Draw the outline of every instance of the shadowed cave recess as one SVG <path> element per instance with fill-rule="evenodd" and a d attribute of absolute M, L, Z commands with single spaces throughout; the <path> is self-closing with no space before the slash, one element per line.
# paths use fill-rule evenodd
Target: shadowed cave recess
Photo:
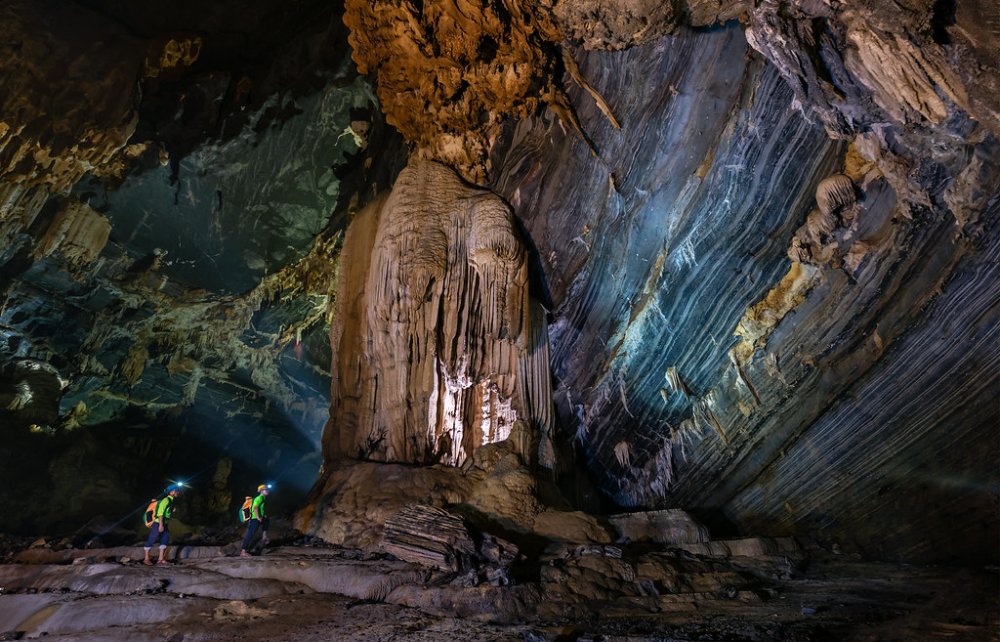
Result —
<path fill-rule="evenodd" d="M 300 627 L 294 639 L 324 639 L 309 618 L 364 602 L 371 630 L 339 630 L 340 639 L 402 639 L 421 626 L 432 639 L 996 639 L 1000 518 L 1000 13 L 992 1 L 588 0 L 293 0 L 150 3 L 113 0 L 9 0 L 0 9 L 0 587 L 0 632 L 114 640 L 114 617 L 77 618 L 72 595 L 143 595 L 134 639 L 155 639 L 159 604 L 129 552 L 146 534 L 138 512 L 170 483 L 187 482 L 172 529 L 180 576 L 163 575 L 166 591 L 204 601 L 170 611 L 179 623 L 200 608 L 211 618 L 177 639 L 237 639 L 243 618 L 270 626 L 283 616 Z M 273 558 L 227 562 L 242 534 L 236 510 L 261 482 L 272 482 Z M 67 575 L 82 563 L 110 565 L 99 588 Z M 71 598 L 26 598 L 63 588 Z M 825 563 L 831 588 L 814 588 Z M 208 573 L 233 583 L 217 591 Z"/>

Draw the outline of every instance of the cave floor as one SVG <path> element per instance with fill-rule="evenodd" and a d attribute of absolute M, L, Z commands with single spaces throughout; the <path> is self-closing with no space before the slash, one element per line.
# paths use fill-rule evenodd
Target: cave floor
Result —
<path fill-rule="evenodd" d="M 18 564 L 0 564 L 0 640 L 44 637 L 48 640 L 131 641 L 270 640 L 338 640 L 362 642 L 416 640 L 628 641 L 651 640 L 1000 640 L 1000 585 L 996 571 L 861 562 L 848 556 L 816 555 L 790 573 L 772 577 L 755 592 L 727 590 L 651 596 L 622 596 L 608 580 L 604 592 L 563 605 L 544 581 L 526 587 L 450 586 L 426 570 L 398 561 L 346 549 L 283 547 L 249 560 L 227 555 L 217 547 L 182 547 L 179 560 L 167 566 L 147 568 L 137 561 L 136 549 L 26 552 Z M 525 608 L 520 619 L 510 619 L 511 610 L 498 607 L 513 600 Z"/>

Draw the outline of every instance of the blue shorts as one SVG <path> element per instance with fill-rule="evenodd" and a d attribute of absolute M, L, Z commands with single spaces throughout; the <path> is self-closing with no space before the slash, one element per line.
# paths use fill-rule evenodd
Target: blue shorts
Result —
<path fill-rule="evenodd" d="M 159 526 L 159 522 L 155 522 L 151 527 L 149 535 L 146 541 L 145 548 L 150 549 L 159 539 L 159 547 L 164 548 L 168 545 L 170 537 L 169 531 L 165 528 L 161 533 Z"/>

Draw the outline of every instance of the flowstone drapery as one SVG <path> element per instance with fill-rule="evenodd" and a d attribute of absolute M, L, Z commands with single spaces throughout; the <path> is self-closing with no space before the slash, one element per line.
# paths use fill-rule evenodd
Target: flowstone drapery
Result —
<path fill-rule="evenodd" d="M 461 464 L 481 445 L 512 439 L 526 460 L 552 466 L 549 432 L 551 404 L 547 340 L 541 308 L 529 297 L 527 253 L 508 207 L 495 194 L 466 185 L 452 170 L 435 162 L 417 161 L 404 169 L 387 199 L 370 206 L 354 218 L 345 238 L 338 300 L 330 338 L 334 353 L 331 414 L 324 438 L 327 459 L 346 456 L 396 462 Z"/>

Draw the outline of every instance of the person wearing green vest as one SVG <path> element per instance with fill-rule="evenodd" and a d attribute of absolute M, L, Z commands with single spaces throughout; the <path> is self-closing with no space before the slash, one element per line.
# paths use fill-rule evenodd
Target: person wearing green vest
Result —
<path fill-rule="evenodd" d="M 248 521 L 248 528 L 241 547 L 240 557 L 252 557 L 248 551 L 258 528 L 261 527 L 262 537 L 262 546 L 268 543 L 267 531 L 269 522 L 265 509 L 265 502 L 266 498 L 269 494 L 269 484 L 261 484 L 258 488 L 258 495 L 252 502 L 250 519 Z"/>
<path fill-rule="evenodd" d="M 150 555 L 152 546 L 159 540 L 159 552 L 158 565 L 166 565 L 165 553 L 170 539 L 168 524 L 173 515 L 174 510 L 173 505 L 176 498 L 180 493 L 180 485 L 175 485 L 170 487 L 166 496 L 157 503 L 154 515 L 155 519 L 150 527 L 150 532 L 144 547 L 145 558 L 143 564 L 148 566 L 153 565 Z"/>

